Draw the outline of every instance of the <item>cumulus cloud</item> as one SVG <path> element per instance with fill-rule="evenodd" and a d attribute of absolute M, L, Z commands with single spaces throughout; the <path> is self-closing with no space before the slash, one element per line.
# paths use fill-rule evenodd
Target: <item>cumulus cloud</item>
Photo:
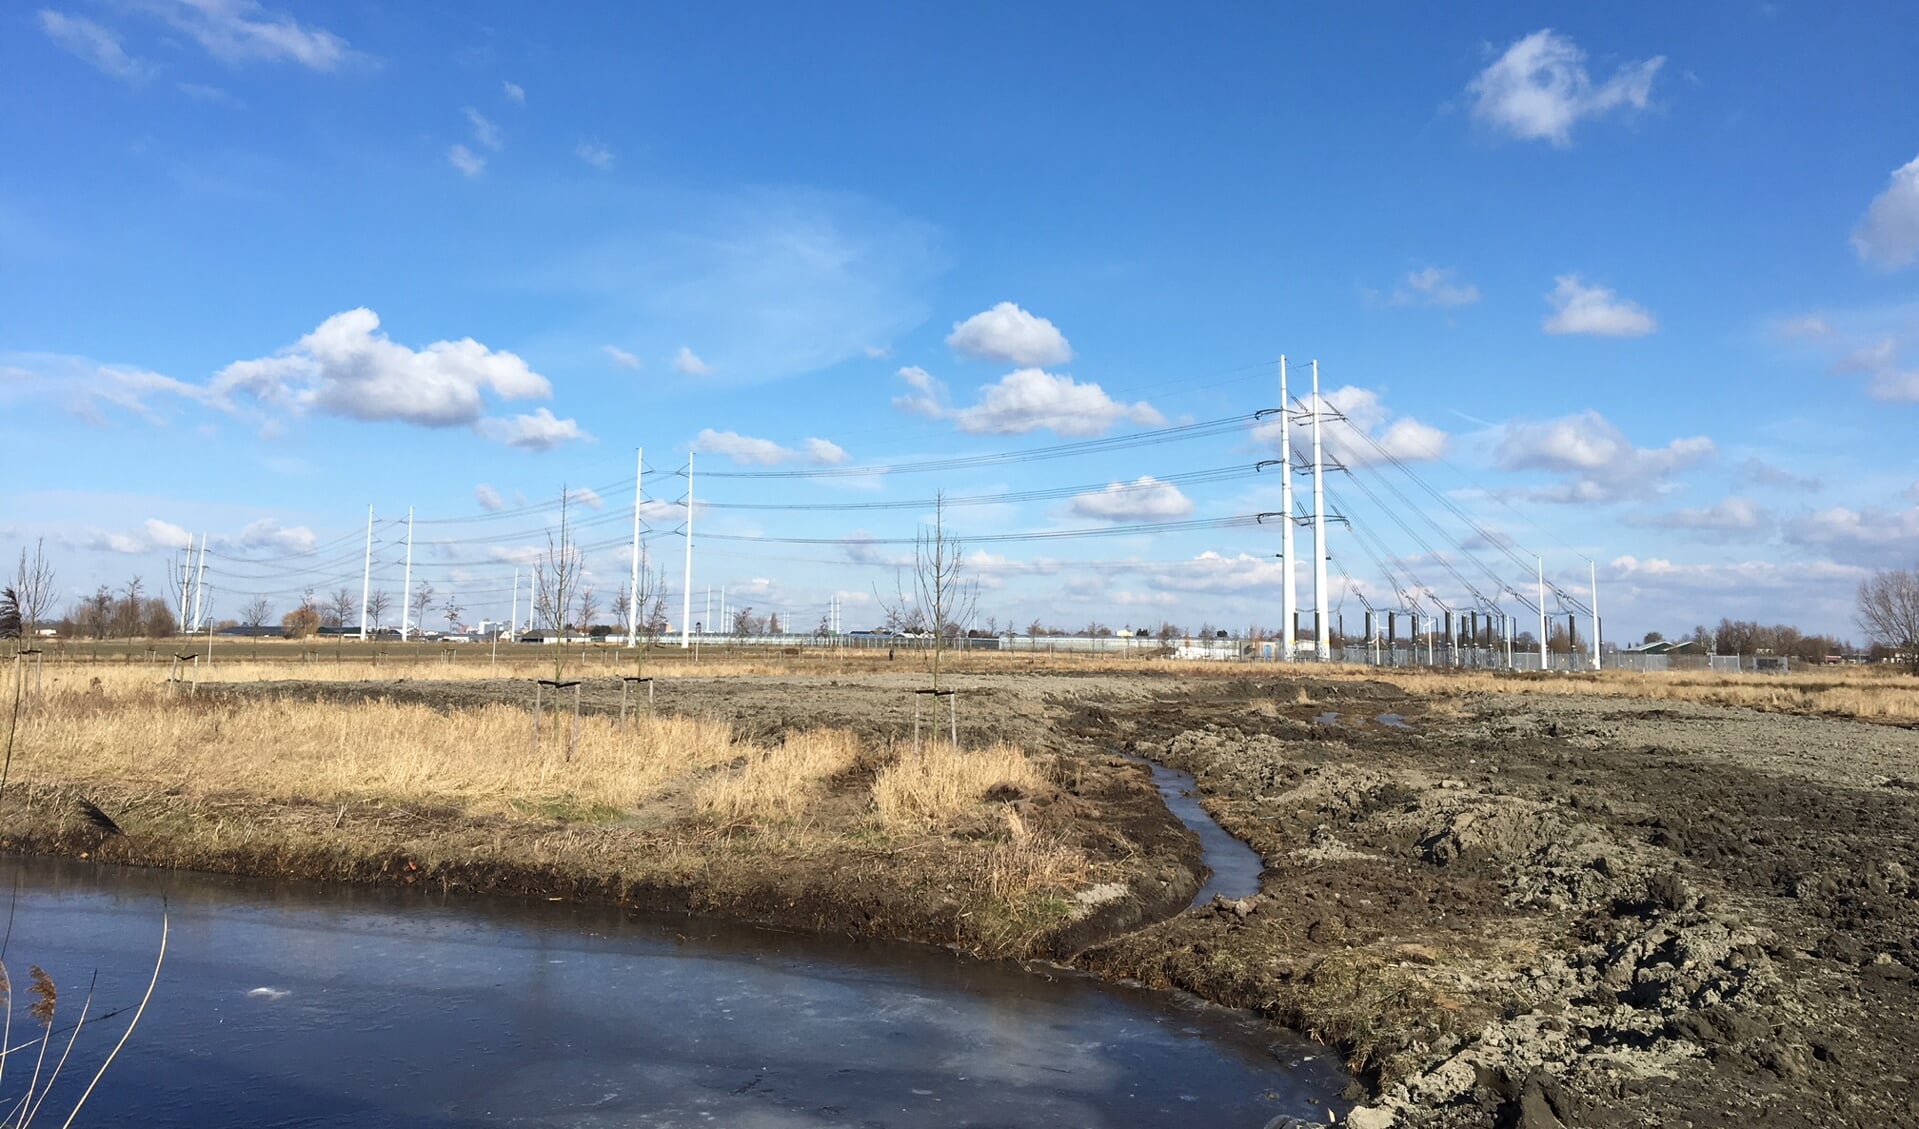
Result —
<path fill-rule="evenodd" d="M 1771 516 L 1754 500 L 1738 496 L 1730 496 L 1708 506 L 1684 508 L 1669 512 L 1646 515 L 1628 515 L 1625 523 L 1642 527 L 1675 531 L 1715 540 L 1729 540 L 1768 532 L 1772 526 Z"/>
<path fill-rule="evenodd" d="M 1530 492 L 1537 500 L 1566 503 L 1601 503 L 1656 497 L 1667 489 L 1672 475 L 1717 455 L 1717 446 L 1706 436 L 1676 439 L 1663 448 L 1643 448 L 1633 445 L 1620 430 L 1597 412 L 1591 411 L 1547 421 L 1521 421 L 1505 425 L 1495 454 L 1498 465 L 1506 471 L 1538 470 L 1565 476 L 1559 486 Z"/>
<path fill-rule="evenodd" d="M 1657 331 L 1657 322 L 1653 315 L 1637 303 L 1619 298 L 1610 288 L 1585 285 L 1577 274 L 1557 276 L 1555 288 L 1546 298 L 1555 311 L 1542 325 L 1546 333 L 1559 335 L 1574 334 L 1625 337 L 1645 336 Z"/>
<path fill-rule="evenodd" d="M 1352 385 L 1321 392 L 1328 412 L 1321 425 L 1323 447 L 1332 460 L 1351 467 L 1395 460 L 1406 462 L 1428 461 L 1446 456 L 1452 439 L 1446 432 L 1409 416 L 1394 417 L 1377 391 Z M 1311 395 L 1301 398 L 1302 409 L 1285 417 L 1274 415 L 1255 427 L 1252 437 L 1277 452 L 1283 427 L 1291 427 L 1295 456 L 1309 456 L 1311 439 L 1310 416 L 1313 405 Z"/>
<path fill-rule="evenodd" d="M 97 22 L 81 17 L 43 9 L 38 14 L 42 30 L 54 43 L 102 72 L 127 81 L 138 82 L 149 78 L 153 72 L 152 65 L 128 55 L 118 34 Z"/>
<path fill-rule="evenodd" d="M 1786 540 L 1797 545 L 1818 547 L 1859 557 L 1880 560 L 1908 560 L 1919 546 L 1919 505 L 1903 510 L 1885 510 L 1870 506 L 1857 510 L 1842 506 L 1818 510 L 1800 516 L 1788 522 L 1785 529 Z"/>
<path fill-rule="evenodd" d="M 216 374 L 211 388 L 222 397 L 242 396 L 299 413 L 320 413 L 367 421 L 395 420 L 428 427 L 471 426 L 482 420 L 488 391 L 503 399 L 546 398 L 552 386 L 514 353 L 490 349 L 471 338 L 436 342 L 416 351 L 392 341 L 381 331 L 379 315 L 363 307 L 329 317 L 320 326 L 274 356 L 234 362 Z"/>
<path fill-rule="evenodd" d="M 503 81 L 502 86 L 503 95 L 510 101 L 518 105 L 526 105 L 526 95 L 523 87 L 510 81 Z"/>
<path fill-rule="evenodd" d="M 1139 568 L 1149 586 L 1162 591 L 1237 594 L 1256 588 L 1278 588 L 1283 581 L 1284 565 L 1269 557 L 1258 557 L 1243 553 L 1228 557 L 1210 549 L 1186 561 L 1172 563 L 1142 564 Z"/>
<path fill-rule="evenodd" d="M 636 370 L 642 368 L 642 361 L 637 355 L 612 345 L 607 345 L 602 348 L 606 355 L 616 367 Z"/>
<path fill-rule="evenodd" d="M 605 143 L 594 140 L 582 139 L 576 144 L 574 152 L 579 159 L 596 169 L 603 171 L 609 170 L 615 162 L 616 157 L 613 150 Z"/>
<path fill-rule="evenodd" d="M 1476 304 L 1482 296 L 1476 285 L 1457 277 L 1453 270 L 1434 267 L 1408 273 L 1402 284 L 1393 291 L 1388 300 L 1391 305 L 1411 305 L 1453 308 Z"/>
<path fill-rule="evenodd" d="M 1894 171 L 1887 187 L 1873 201 L 1851 235 L 1852 246 L 1862 260 L 1885 269 L 1895 269 L 1909 266 L 1919 259 L 1919 156 Z"/>
<path fill-rule="evenodd" d="M 1097 383 L 1080 383 L 1071 376 L 1030 368 L 1015 371 L 985 388 L 978 404 L 958 410 L 941 409 L 940 414 L 954 421 L 959 430 L 972 434 L 1015 435 L 1046 428 L 1066 437 L 1098 435 L 1123 421 L 1142 426 L 1164 425 L 1166 417 L 1144 401 L 1128 405 L 1109 396 Z"/>
<path fill-rule="evenodd" d="M 822 438 L 806 438 L 798 449 L 786 447 L 772 440 L 741 435 L 732 431 L 718 431 L 709 428 L 701 431 L 694 441 L 693 448 L 697 452 L 721 455 L 740 465 L 776 465 L 795 462 L 803 462 L 818 465 L 835 465 L 845 462 L 850 456 L 838 445 Z"/>
<path fill-rule="evenodd" d="M 463 144 L 454 144 L 446 151 L 446 157 L 449 163 L 468 178 L 477 178 L 486 168 L 486 159 L 475 153 Z"/>
<path fill-rule="evenodd" d="M 191 547 L 194 541 L 192 534 L 182 527 L 172 523 L 157 519 L 147 519 L 143 525 L 143 531 L 146 542 L 154 547 L 166 549 L 179 549 Z M 120 551 L 143 551 L 144 545 L 142 549 L 124 550 Z"/>
<path fill-rule="evenodd" d="M 947 339 L 948 345 L 964 355 L 1029 367 L 1063 364 L 1073 357 L 1072 351 L 1066 338 L 1050 320 L 1035 315 L 1011 302 L 1001 302 L 990 309 L 957 323 Z"/>
<path fill-rule="evenodd" d="M 604 505 L 604 500 L 594 489 L 582 487 L 569 490 L 566 496 L 571 502 L 586 506 L 592 509 L 601 509 Z"/>
<path fill-rule="evenodd" d="M 673 367 L 683 374 L 698 376 L 710 375 L 714 371 L 713 367 L 703 360 L 687 346 L 681 346 L 672 361 Z"/>
<path fill-rule="evenodd" d="M 897 375 L 912 391 L 893 399 L 892 404 L 896 409 L 931 418 L 943 418 L 948 409 L 945 404 L 946 387 L 943 382 L 919 366 L 907 366 L 899 369 Z"/>
<path fill-rule="evenodd" d="M 256 521 L 246 526 L 235 540 L 240 547 L 251 549 L 271 549 L 286 553 L 299 554 L 311 553 L 317 545 L 317 536 L 310 528 L 303 526 L 284 527 L 274 520 L 269 518 Z"/>
<path fill-rule="evenodd" d="M 200 44 L 210 55 L 229 63 L 253 61 L 290 61 L 317 71 L 333 71 L 350 57 L 348 41 L 324 29 L 306 27 L 290 16 L 270 12 L 255 0 L 150 0 L 141 6 Z"/>
<path fill-rule="evenodd" d="M 1628 555 L 1612 560 L 1603 575 L 1613 580 L 1640 583 L 1660 592 L 1676 589 L 1705 592 L 1794 589 L 1808 587 L 1849 592 L 1870 572 L 1867 568 L 1827 561 L 1795 562 L 1761 560 L 1715 564 L 1683 564 L 1664 558 L 1641 559 Z"/>
<path fill-rule="evenodd" d="M 1195 504 L 1176 485 L 1158 480 L 1150 476 L 1143 476 L 1132 483 L 1112 482 L 1102 490 L 1078 495 L 1071 500 L 1069 508 L 1076 515 L 1105 521 L 1120 522 L 1162 521 L 1184 517 L 1194 512 Z"/>
<path fill-rule="evenodd" d="M 1544 140 L 1558 147 L 1570 146 L 1573 127 L 1582 120 L 1617 112 L 1630 113 L 1647 109 L 1655 77 L 1666 59 L 1662 56 L 1624 65 L 1606 82 L 1595 85 L 1586 68 L 1586 53 L 1569 39 L 1546 28 L 1518 40 L 1469 84 L 1473 116 L 1483 125 L 1519 140 Z"/>
<path fill-rule="evenodd" d="M 533 451 L 548 451 L 571 441 L 590 440 L 591 436 L 572 418 L 558 419 L 547 408 L 539 408 L 530 414 L 520 414 L 509 417 L 490 417 L 479 420 L 474 426 L 475 431 L 484 438 L 516 448 Z"/>
<path fill-rule="evenodd" d="M 477 503 L 485 510 L 491 512 L 496 512 L 505 509 L 507 503 L 497 490 L 488 484 L 482 483 L 475 486 L 474 495 Z"/>

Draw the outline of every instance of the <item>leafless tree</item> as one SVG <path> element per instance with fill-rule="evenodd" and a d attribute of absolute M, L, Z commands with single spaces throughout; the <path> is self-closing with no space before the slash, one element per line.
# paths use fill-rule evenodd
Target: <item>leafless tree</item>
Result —
<path fill-rule="evenodd" d="M 31 636 L 52 612 L 55 598 L 56 576 L 55 570 L 44 554 L 44 537 L 37 540 L 31 554 L 23 546 L 12 585 L 23 627 L 23 634 Z"/>
<path fill-rule="evenodd" d="M 455 631 L 459 629 L 464 609 L 453 593 L 449 593 L 440 611 L 448 623 L 449 631 Z"/>
<path fill-rule="evenodd" d="M 242 605 L 240 612 L 241 623 L 248 628 L 261 628 L 271 616 L 272 612 L 270 603 L 266 597 L 257 597 Z"/>
<path fill-rule="evenodd" d="M 978 586 L 968 576 L 963 543 L 946 533 L 944 526 L 944 491 L 936 494 L 934 520 L 930 528 L 922 524 L 915 537 L 914 570 L 915 605 L 929 622 L 934 638 L 932 671 L 933 689 L 938 690 L 943 653 L 949 630 L 958 630 L 977 608 Z"/>
<path fill-rule="evenodd" d="M 113 609 L 113 633 L 130 639 L 140 635 L 144 627 L 144 587 L 142 578 L 135 574 L 121 590 L 119 598 Z"/>
<path fill-rule="evenodd" d="M 326 599 L 321 610 L 323 624 L 335 627 L 344 627 L 357 616 L 359 605 L 358 597 L 348 588 L 343 586 Z"/>
<path fill-rule="evenodd" d="M 757 623 L 752 614 L 752 606 L 745 606 L 733 613 L 733 621 L 732 628 L 734 635 L 743 637 L 754 633 Z"/>
<path fill-rule="evenodd" d="M 1919 675 L 1919 568 L 1909 570 L 1881 570 L 1860 584 L 1856 620 L 1863 632 L 1872 639 L 1894 649 L 1911 672 Z"/>
<path fill-rule="evenodd" d="M 574 624 L 578 630 L 589 631 L 600 609 L 597 594 L 591 584 L 583 584 L 575 601 L 575 611 Z"/>
<path fill-rule="evenodd" d="M 549 531 L 545 555 L 534 566 L 535 610 L 537 617 L 549 628 L 557 633 L 564 633 L 568 613 L 573 610 L 583 573 L 583 556 L 570 539 L 569 493 L 563 488 L 561 495 L 559 528 L 556 535 Z"/>
<path fill-rule="evenodd" d="M 170 638 L 178 633 L 179 624 L 167 600 L 159 598 L 149 598 L 144 601 L 143 632 L 147 637 L 157 639 Z"/>
<path fill-rule="evenodd" d="M 422 580 L 407 596 L 410 619 L 409 628 L 411 632 L 422 632 L 427 613 L 431 606 L 436 591 L 430 581 Z"/>
<path fill-rule="evenodd" d="M 392 601 L 390 595 L 383 589 L 374 589 L 367 599 L 366 607 L 371 629 L 376 630 L 383 628 L 386 615 L 390 612 Z"/>

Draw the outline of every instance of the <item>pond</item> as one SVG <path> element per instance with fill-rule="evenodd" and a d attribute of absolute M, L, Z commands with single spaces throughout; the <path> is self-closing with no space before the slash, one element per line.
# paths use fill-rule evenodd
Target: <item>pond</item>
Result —
<path fill-rule="evenodd" d="M 173 932 L 158 990 L 138 1030 L 87 1106 L 82 1123 L 157 1126 L 737 1126 L 761 1129 L 838 1126 L 1261 1126 L 1280 1114 L 1322 1123 L 1345 1079 L 1323 1047 L 1273 1032 L 1244 1014 L 1061 973 L 966 959 L 929 947 L 849 941 L 602 907 L 230 878 L 39 859 L 0 858 L 0 876 L 14 889 L 5 959 L 18 986 L 30 962 L 44 966 L 62 988 L 56 1031 L 70 1023 L 96 968 L 95 1015 L 136 1004 L 150 974 L 164 904 Z M 58 1123 L 128 1019 L 127 1011 L 89 1024 L 42 1118 Z M 16 1096 L 31 1055 L 10 1057 L 3 1090 Z M 22 1000 L 12 1032 L 16 1048 L 31 1035 Z"/>

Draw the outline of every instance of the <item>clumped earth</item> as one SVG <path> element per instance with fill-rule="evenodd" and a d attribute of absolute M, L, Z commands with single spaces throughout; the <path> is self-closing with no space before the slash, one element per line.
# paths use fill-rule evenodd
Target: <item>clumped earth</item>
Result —
<path fill-rule="evenodd" d="M 1078 731 L 1113 735 L 1133 751 L 1192 772 L 1216 818 L 1265 854 L 1263 896 L 1178 918 L 1127 936 L 1085 957 L 1096 968 L 1254 1008 L 1341 1045 L 1371 1085 L 1353 1125 L 1879 1126 L 1919 1124 L 1919 991 L 1919 858 L 1919 733 L 1903 728 L 1633 700 L 1507 695 L 1428 701 L 1381 684 L 1250 682 L 1189 687 L 1142 705 L 1081 713 Z"/>
<path fill-rule="evenodd" d="M 1130 893 L 1080 928 L 1050 937 L 1032 954 L 1066 957 L 1087 970 L 1253 1009 L 1341 1048 L 1356 1073 L 1354 1126 L 1919 1126 L 1919 729 L 1666 702 L 1554 695 L 1419 696 L 1385 683 L 1278 678 L 1034 674 L 957 677 L 961 742 L 1013 741 L 1056 756 L 1059 798 L 1031 818 L 1140 864 Z M 661 681 L 658 709 L 725 717 L 743 731 L 772 738 L 788 728 L 847 727 L 873 743 L 912 738 L 918 676 L 901 674 Z M 1267 859 L 1260 895 L 1183 912 L 1196 848 L 1149 798 L 1145 771 L 1119 754 L 1140 754 L 1192 773 L 1208 810 Z M 949 941 L 937 916 L 900 907 L 901 890 L 866 884 L 849 903 L 792 892 L 834 890 L 795 872 L 753 897 L 674 892 L 687 906 L 820 928 Z M 525 681 L 227 686 L 216 692 L 386 697 L 452 708 L 527 697 Z M 583 686 L 583 709 L 617 710 L 619 684 L 602 678 Z"/>

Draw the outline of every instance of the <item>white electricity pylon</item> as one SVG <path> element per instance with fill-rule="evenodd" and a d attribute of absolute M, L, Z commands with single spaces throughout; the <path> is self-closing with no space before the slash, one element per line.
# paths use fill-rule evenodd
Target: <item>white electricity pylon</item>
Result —
<path fill-rule="evenodd" d="M 639 593 L 641 571 L 640 552 L 641 515 L 643 503 L 643 483 L 644 465 L 643 448 L 636 448 L 636 483 L 631 552 L 631 580 L 628 597 L 628 623 L 627 646 L 636 646 L 638 642 L 637 636 Z"/>
<path fill-rule="evenodd" d="M 683 588 L 683 608 L 681 642 L 683 650 L 690 647 L 691 584 L 693 553 L 694 513 L 694 453 L 689 450 L 688 455 L 685 530 L 685 564 Z"/>
<path fill-rule="evenodd" d="M 1312 363 L 1313 403 L 1312 416 L 1314 535 L 1314 581 L 1317 660 L 1323 662 L 1330 660 L 1329 595 L 1327 573 L 1328 550 L 1323 486 L 1324 474 L 1321 432 L 1322 409 L 1318 363 L 1316 358 Z"/>
<path fill-rule="evenodd" d="M 413 508 L 409 506 L 407 514 L 407 533 L 403 582 L 401 642 L 405 642 L 409 638 L 410 622 L 410 606 L 413 594 L 411 587 L 411 560 L 413 537 Z"/>
<path fill-rule="evenodd" d="M 374 507 L 369 504 L 363 579 L 359 639 L 363 642 L 367 639 L 368 617 L 368 603 L 370 596 L 370 583 L 371 553 L 374 513 Z"/>
<path fill-rule="evenodd" d="M 1280 358 L 1280 405 L 1281 443 L 1280 447 L 1282 530 L 1282 630 L 1283 634 L 1282 661 L 1293 662 L 1296 656 L 1297 595 L 1295 588 L 1295 523 L 1291 457 L 1291 406 L 1288 389 L 1287 358 L 1283 354 Z"/>

